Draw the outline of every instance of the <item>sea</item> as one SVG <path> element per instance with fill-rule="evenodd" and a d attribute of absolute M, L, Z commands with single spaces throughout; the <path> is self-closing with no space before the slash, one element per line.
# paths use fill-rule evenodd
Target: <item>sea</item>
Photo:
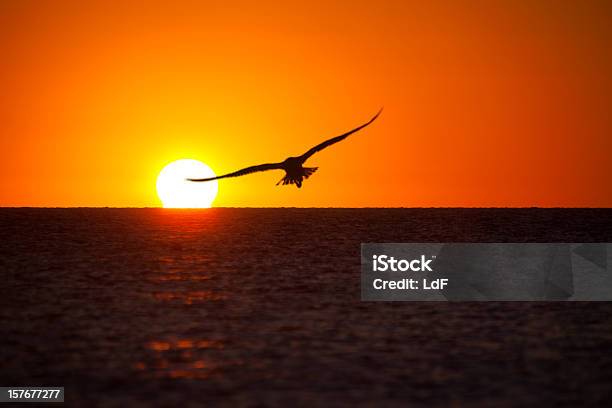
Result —
<path fill-rule="evenodd" d="M 612 242 L 612 209 L 461 209 L 457 208 L 397 209 L 246 209 L 218 208 L 199 210 L 87 208 L 58 209 L 2 208 L 0 212 L 0 386 L 64 386 L 67 406 L 149 407 L 229 406 L 233 407 L 358 406 L 604 406 L 612 394 L 612 302 L 364 302 L 360 296 L 360 244 L 370 242 Z"/>

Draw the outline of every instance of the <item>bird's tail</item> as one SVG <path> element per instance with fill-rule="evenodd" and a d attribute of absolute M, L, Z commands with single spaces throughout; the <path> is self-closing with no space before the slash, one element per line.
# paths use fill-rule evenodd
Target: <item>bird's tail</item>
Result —
<path fill-rule="evenodd" d="M 304 179 L 306 179 L 308 178 L 317 171 L 318 167 L 307 167 L 303 168 L 303 175 Z"/>
<path fill-rule="evenodd" d="M 291 176 L 287 174 L 275 185 L 283 184 L 281 185 L 296 184 L 299 189 L 300 188 L 303 180 L 309 178 L 319 167 L 303 167 L 300 175 L 296 177 Z"/>

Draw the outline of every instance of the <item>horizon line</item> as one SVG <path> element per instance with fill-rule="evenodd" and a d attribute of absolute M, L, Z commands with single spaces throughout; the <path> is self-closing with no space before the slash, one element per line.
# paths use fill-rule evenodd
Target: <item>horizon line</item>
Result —
<path fill-rule="evenodd" d="M 306 206 L 260 207 L 254 206 L 230 206 L 202 208 L 167 208 L 159 206 L 0 206 L 0 209 L 149 209 L 172 210 L 203 210 L 226 209 L 612 209 L 612 207 L 574 206 L 479 206 L 391 206 L 387 207 L 375 206 L 349 207 L 340 207 L 328 206 L 324 207 Z"/>

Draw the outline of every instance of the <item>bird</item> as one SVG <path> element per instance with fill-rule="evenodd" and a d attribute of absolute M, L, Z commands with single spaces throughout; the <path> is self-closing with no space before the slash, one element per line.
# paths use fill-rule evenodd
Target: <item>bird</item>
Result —
<path fill-rule="evenodd" d="M 262 164 L 247 167 L 237 171 L 218 176 L 206 178 L 187 178 L 188 181 L 197 182 L 206 182 L 225 178 L 238 177 L 257 172 L 261 172 L 271 170 L 285 170 L 285 176 L 275 185 L 291 185 L 295 184 L 297 188 L 301 188 L 304 180 L 309 178 L 319 167 L 303 167 L 303 164 L 314 154 L 330 146 L 343 140 L 352 134 L 366 127 L 376 120 L 382 111 L 382 107 L 369 121 L 341 135 L 329 139 L 313 147 L 300 156 L 287 158 L 283 162 Z"/>

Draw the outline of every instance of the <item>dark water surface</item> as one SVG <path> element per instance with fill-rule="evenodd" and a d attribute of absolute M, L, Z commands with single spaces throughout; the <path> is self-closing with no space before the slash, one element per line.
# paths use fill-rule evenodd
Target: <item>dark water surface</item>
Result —
<path fill-rule="evenodd" d="M 518 209 L 221 209 L 194 211 L 151 209 L 0 209 L 0 386 L 37 385 L 65 386 L 67 402 L 80 406 L 194 406 L 209 405 L 254 406 L 355 405 L 471 405 L 494 406 L 531 405 L 603 405 L 612 392 L 612 303 L 369 303 L 360 301 L 360 242 L 612 242 L 612 210 Z"/>

